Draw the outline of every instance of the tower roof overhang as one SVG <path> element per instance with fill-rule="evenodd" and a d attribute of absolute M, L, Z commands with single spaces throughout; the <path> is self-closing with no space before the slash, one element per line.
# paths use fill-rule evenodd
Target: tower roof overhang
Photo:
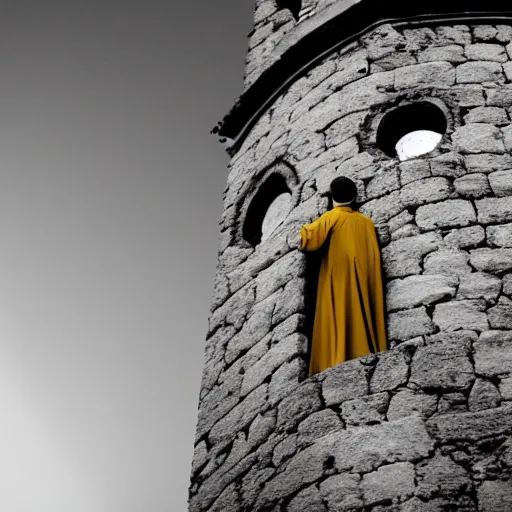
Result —
<path fill-rule="evenodd" d="M 278 59 L 261 73 L 257 80 L 239 97 L 227 115 L 212 129 L 212 133 L 217 134 L 230 156 L 236 153 L 249 131 L 260 116 L 290 84 L 330 53 L 352 42 L 370 30 L 387 23 L 401 24 L 413 27 L 445 23 L 500 23 L 507 24 L 512 22 L 512 3 L 501 0 L 427 0 L 421 2 L 398 0 L 385 1 L 377 0 L 339 0 L 299 24 L 285 35 L 274 50 L 278 55 Z"/>

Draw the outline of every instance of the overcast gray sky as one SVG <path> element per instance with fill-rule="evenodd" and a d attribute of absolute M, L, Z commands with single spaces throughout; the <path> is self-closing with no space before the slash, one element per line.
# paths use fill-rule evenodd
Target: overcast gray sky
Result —
<path fill-rule="evenodd" d="M 118 0 L 2 0 L 0 19 L 0 449 L 0 510 L 10 512 L 185 512 L 208 312 L 217 257 L 218 227 L 229 159 L 210 131 L 241 92 L 247 34 L 252 26 L 253 1 L 228 0 L 187 2 Z"/>

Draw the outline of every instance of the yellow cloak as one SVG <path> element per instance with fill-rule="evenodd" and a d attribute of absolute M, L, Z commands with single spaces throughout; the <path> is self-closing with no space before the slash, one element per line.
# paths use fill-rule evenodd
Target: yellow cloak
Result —
<path fill-rule="evenodd" d="M 382 351 L 387 350 L 383 288 L 380 255 L 375 227 L 371 219 L 347 206 L 336 206 L 313 222 L 301 227 L 301 251 L 314 251 L 320 249 L 324 243 L 330 244 L 322 258 L 319 275 L 309 371 L 310 376 L 344 361 Z"/>

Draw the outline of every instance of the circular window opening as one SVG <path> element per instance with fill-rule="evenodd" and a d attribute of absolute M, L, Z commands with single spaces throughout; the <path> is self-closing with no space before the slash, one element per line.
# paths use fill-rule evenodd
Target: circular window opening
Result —
<path fill-rule="evenodd" d="M 377 146 L 390 157 L 398 157 L 401 161 L 416 157 L 431 152 L 440 143 L 447 129 L 447 121 L 442 109 L 429 102 L 420 102 L 399 107 L 384 115 L 377 132 Z"/>

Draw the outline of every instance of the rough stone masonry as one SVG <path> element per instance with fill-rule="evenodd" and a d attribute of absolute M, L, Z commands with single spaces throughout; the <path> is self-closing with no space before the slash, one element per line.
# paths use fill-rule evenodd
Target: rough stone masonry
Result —
<path fill-rule="evenodd" d="M 512 512 L 512 24 L 485 24 L 476 19 L 468 25 L 436 21 L 424 26 L 381 23 L 325 57 L 292 83 L 263 111 L 231 159 L 220 229 L 219 255 L 206 344 L 189 499 L 189 512 L 232 512 L 243 511 L 296 512 L 356 511 L 363 512 Z M 389 351 L 343 363 L 312 377 L 307 377 L 308 315 L 312 315 L 307 256 L 292 247 L 298 228 L 327 210 L 327 185 L 337 175 L 346 175 L 357 181 L 361 211 L 370 216 L 378 227 L 385 273 Z M 434 151 L 406 162 L 385 154 L 378 146 L 379 125 L 386 113 L 405 104 L 429 101 L 447 118 L 445 136 Z M 285 35 L 299 29 L 301 22 L 270 0 L 258 0 L 246 68 L 246 90 L 276 61 L 272 55 Z M 258 229 L 258 206 L 271 202 L 273 187 L 263 188 L 273 178 L 290 195 L 279 226 L 261 243 L 247 242 L 247 232 Z M 334 2 L 319 1 L 313 18 Z"/>

